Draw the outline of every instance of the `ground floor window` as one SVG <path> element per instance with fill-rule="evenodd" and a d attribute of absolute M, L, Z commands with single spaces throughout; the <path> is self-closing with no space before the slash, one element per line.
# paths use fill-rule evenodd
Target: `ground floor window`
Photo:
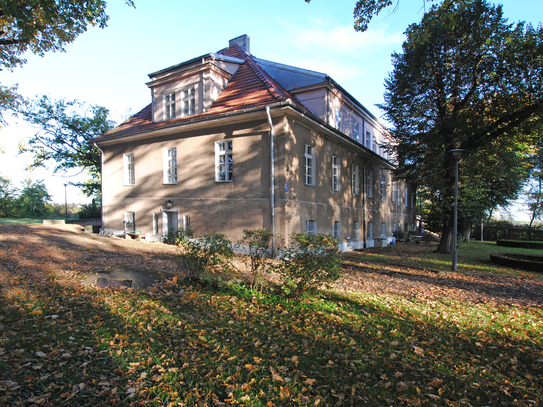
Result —
<path fill-rule="evenodd" d="M 312 220 L 307 220 L 306 223 L 306 233 L 314 235 L 317 233 L 317 226 L 316 221 Z"/>
<path fill-rule="evenodd" d="M 383 222 L 381 224 L 381 237 L 384 238 L 386 237 L 386 224 L 387 223 Z"/>
<path fill-rule="evenodd" d="M 133 212 L 125 212 L 124 215 L 124 220 L 125 232 L 131 233 L 135 231 L 135 213 Z"/>
<path fill-rule="evenodd" d="M 353 226 L 352 241 L 354 243 L 358 243 L 359 239 L 359 222 L 354 222 Z"/>
<path fill-rule="evenodd" d="M 373 223 L 368 223 L 367 226 L 367 239 L 373 239 Z"/>
<path fill-rule="evenodd" d="M 334 221 L 333 228 L 333 237 L 339 239 L 337 240 L 341 240 L 341 225 L 339 221 Z"/>

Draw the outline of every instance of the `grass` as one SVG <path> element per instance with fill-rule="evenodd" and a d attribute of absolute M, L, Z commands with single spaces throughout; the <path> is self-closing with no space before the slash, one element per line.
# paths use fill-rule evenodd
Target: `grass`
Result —
<path fill-rule="evenodd" d="M 543 308 L 468 303 L 444 297 L 437 300 L 417 299 L 381 294 L 325 292 L 303 301 L 292 301 L 272 291 L 261 294 L 235 284 L 216 290 L 175 279 L 151 290 L 112 290 L 72 284 L 62 274 L 67 265 L 60 264 L 57 271 L 32 273 L 31 257 L 21 257 L 14 270 L 0 269 L 0 405 L 111 406 L 299 406 L 536 406 L 543 405 Z M 361 255 L 378 262 L 413 263 L 418 259 L 407 256 L 409 245 L 393 247 Z M 479 243 L 460 248 L 464 260 L 473 259 L 469 271 L 475 270 L 492 245 Z M 417 265 L 440 264 L 429 247 Z"/>
<path fill-rule="evenodd" d="M 542 405 L 542 347 L 543 313 L 541 309 L 520 309 L 464 304 L 453 301 L 425 302 L 382 296 L 328 294 L 302 302 L 295 303 L 274 295 L 261 296 L 237 286 L 218 292 L 180 282 L 149 292 L 97 290 L 93 288 L 74 290 L 50 280 L 47 288 L 32 296 L 21 296 L 2 303 L 1 322 L 5 329 L 2 337 L 0 370 L 29 366 L 12 376 L 0 400 L 1 405 L 16 405 L 21 398 L 28 403 L 51 401 L 55 405 L 185 405 L 189 406 L 216 405 L 278 406 L 289 405 L 467 405 Z"/>
<path fill-rule="evenodd" d="M 380 249 L 371 249 L 347 255 L 347 261 L 351 260 L 360 263 L 366 263 L 372 267 L 377 267 L 381 265 L 400 264 L 405 266 L 444 272 L 451 271 L 451 255 L 436 253 L 437 244 L 425 245 L 421 247 L 416 245 L 401 244 Z M 490 255 L 498 253 L 517 253 L 541 255 L 542 250 L 532 249 L 512 248 L 497 246 L 495 242 L 488 242 L 472 241 L 459 243 L 457 250 L 458 256 L 458 263 L 457 268 L 459 273 L 496 274 L 513 275 L 533 277 L 543 276 L 541 274 L 519 270 L 490 263 Z"/>
<path fill-rule="evenodd" d="M 20 218 L 0 218 L 0 224 L 13 225 L 22 225 L 39 224 L 43 224 L 43 219 Z M 78 218 L 68 218 L 68 221 L 73 220 L 78 220 Z M 64 218 L 50 218 L 53 219 L 66 219 Z"/>

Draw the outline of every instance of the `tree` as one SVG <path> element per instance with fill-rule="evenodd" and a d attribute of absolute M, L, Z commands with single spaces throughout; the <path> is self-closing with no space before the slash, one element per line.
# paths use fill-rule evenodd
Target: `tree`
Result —
<path fill-rule="evenodd" d="M 10 180 L 6 177 L 0 176 L 0 217 L 11 217 L 14 207 L 14 202 L 18 193 L 17 189 L 13 186 Z"/>
<path fill-rule="evenodd" d="M 88 26 L 106 27 L 108 18 L 106 11 L 106 2 L 101 0 L 0 0 L 0 69 L 12 70 L 16 67 L 27 63 L 23 56 L 28 51 L 41 56 L 50 51 L 64 51 L 65 45 L 74 41 L 77 36 L 86 31 Z M 17 93 L 16 87 L 10 87 L 0 86 L 0 124 L 2 120 L 2 113 L 8 109 L 15 108 L 20 101 L 20 97 Z M 125 0 L 126 5 L 134 6 L 132 0 Z"/>
<path fill-rule="evenodd" d="M 532 167 L 528 184 L 528 188 L 525 194 L 526 200 L 526 205 L 528 206 L 530 219 L 529 227 L 531 228 L 534 221 L 543 219 L 543 137 L 536 148 L 532 157 Z"/>
<path fill-rule="evenodd" d="M 368 25 L 373 17 L 379 15 L 381 11 L 392 6 L 392 12 L 395 12 L 398 8 L 401 0 L 358 0 L 355 5 L 353 14 L 354 18 L 354 30 L 361 32 L 367 31 Z M 426 0 L 422 0 L 423 7 Z M 304 0 L 308 3 L 312 0 Z M 435 0 L 428 0 L 433 1 Z"/>
<path fill-rule="evenodd" d="M 503 18 L 501 6 L 493 6 L 483 0 L 446 0 L 439 6 L 434 6 L 423 18 L 420 24 L 412 24 L 406 31 L 407 39 L 403 46 L 403 52 L 393 54 L 393 71 L 386 80 L 385 102 L 380 106 L 393 126 L 389 148 L 397 159 L 396 177 L 424 188 L 432 203 L 431 212 L 435 222 L 442 230 L 442 239 L 438 251 L 448 253 L 452 250 L 455 162 L 450 150 L 458 148 L 466 150 L 461 161 L 459 224 L 468 224 L 498 203 L 516 196 L 522 185 L 527 150 L 533 145 L 533 129 L 540 125 L 543 112 L 543 29 L 520 23 L 512 26 Z M 514 182 L 508 182 L 508 171 L 515 171 Z"/>
<path fill-rule="evenodd" d="M 41 181 L 28 182 L 26 187 L 23 188 L 20 194 L 15 201 L 13 215 L 14 217 L 43 218 L 47 216 L 49 212 L 47 204 L 51 202 L 51 198 L 42 179 Z"/>
<path fill-rule="evenodd" d="M 109 112 L 107 108 L 95 105 L 91 106 L 86 109 L 84 104 L 77 101 L 67 101 L 63 99 L 54 101 L 45 96 L 26 104 L 24 109 L 20 112 L 26 121 L 39 129 L 37 133 L 29 139 L 28 144 L 23 150 L 33 153 L 33 162 L 30 167 L 44 166 L 49 162 L 55 162 L 54 172 L 76 169 L 87 172 L 91 179 L 84 183 L 74 183 L 74 185 L 80 187 L 87 196 L 99 196 L 101 183 L 100 172 L 101 161 L 100 152 L 91 142 L 94 138 L 105 133 L 114 127 L 115 123 L 108 118 Z"/>

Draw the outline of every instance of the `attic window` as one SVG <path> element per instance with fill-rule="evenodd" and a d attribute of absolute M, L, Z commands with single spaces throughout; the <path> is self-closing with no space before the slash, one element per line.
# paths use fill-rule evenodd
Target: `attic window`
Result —
<path fill-rule="evenodd" d="M 168 94 L 164 95 L 164 120 L 167 120 L 174 119 L 176 115 L 175 102 L 175 93 L 173 92 Z"/>
<path fill-rule="evenodd" d="M 195 92 L 194 87 L 190 87 L 181 91 L 181 97 L 182 115 L 183 117 L 188 116 L 195 114 Z"/>

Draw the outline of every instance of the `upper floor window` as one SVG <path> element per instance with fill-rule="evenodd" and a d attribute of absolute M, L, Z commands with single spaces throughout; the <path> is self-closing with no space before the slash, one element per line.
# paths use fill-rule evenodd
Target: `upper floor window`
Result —
<path fill-rule="evenodd" d="M 305 184 L 315 186 L 315 168 L 314 155 L 315 151 L 314 147 L 305 144 L 305 150 L 304 154 L 305 162 Z"/>
<path fill-rule="evenodd" d="M 335 108 L 334 113 L 334 125 L 336 129 L 341 130 L 341 112 L 340 108 Z"/>
<path fill-rule="evenodd" d="M 372 142 L 372 148 L 371 146 L 372 151 L 376 152 L 377 154 L 378 152 L 378 146 L 379 148 L 377 141 L 375 137 L 372 137 L 373 141 Z"/>
<path fill-rule="evenodd" d="M 134 185 L 135 183 L 135 173 L 134 158 L 134 154 L 132 153 L 128 153 L 123 155 L 123 163 L 124 185 Z"/>
<path fill-rule="evenodd" d="M 165 148 L 163 151 L 163 180 L 164 184 L 177 184 L 177 160 L 176 147 L 173 148 Z"/>
<path fill-rule="evenodd" d="M 401 205 L 401 186 L 399 181 L 397 184 L 397 198 L 396 203 L 397 205 Z"/>
<path fill-rule="evenodd" d="M 233 181 L 233 154 L 232 156 L 233 146 L 232 141 L 228 140 L 220 141 L 215 143 L 215 155 L 216 175 L 215 180 L 218 182 L 229 182 Z"/>
<path fill-rule="evenodd" d="M 408 188 L 406 185 L 405 190 L 405 207 L 408 208 L 409 206 L 409 201 Z"/>
<path fill-rule="evenodd" d="M 367 177 L 366 194 L 368 198 L 372 198 L 373 196 L 373 171 L 371 170 L 370 169 L 367 173 Z"/>
<path fill-rule="evenodd" d="M 172 119 L 176 117 L 175 95 L 175 93 L 173 92 L 163 96 L 164 112 L 164 120 L 168 120 Z"/>
<path fill-rule="evenodd" d="M 335 156 L 332 156 L 332 190 L 335 191 L 339 191 L 340 189 L 340 167 L 339 158 Z"/>
<path fill-rule="evenodd" d="M 317 225 L 316 221 L 312 220 L 307 220 L 306 223 L 306 232 L 307 234 L 316 235 L 317 231 Z"/>
<path fill-rule="evenodd" d="M 366 133 L 365 142 L 364 146 L 371 150 L 372 148 L 371 143 L 372 145 L 372 136 L 370 132 L 368 130 Z"/>
<path fill-rule="evenodd" d="M 380 186 L 381 199 L 383 202 L 386 198 L 386 180 L 384 175 L 381 175 Z"/>
<path fill-rule="evenodd" d="M 397 191 L 396 186 L 396 182 L 392 182 L 391 195 L 391 200 L 393 204 L 396 203 L 397 198 L 396 197 L 396 193 Z"/>
<path fill-rule="evenodd" d="M 182 115 L 183 117 L 188 116 L 195 114 L 195 92 L 194 87 L 190 87 L 181 91 L 181 101 Z"/>
<path fill-rule="evenodd" d="M 360 123 L 355 120 L 353 124 L 353 139 L 359 142 L 361 141 L 360 138 Z"/>
<path fill-rule="evenodd" d="M 355 195 L 359 195 L 360 186 L 359 175 L 359 165 L 354 164 L 352 167 L 352 194 Z"/>

